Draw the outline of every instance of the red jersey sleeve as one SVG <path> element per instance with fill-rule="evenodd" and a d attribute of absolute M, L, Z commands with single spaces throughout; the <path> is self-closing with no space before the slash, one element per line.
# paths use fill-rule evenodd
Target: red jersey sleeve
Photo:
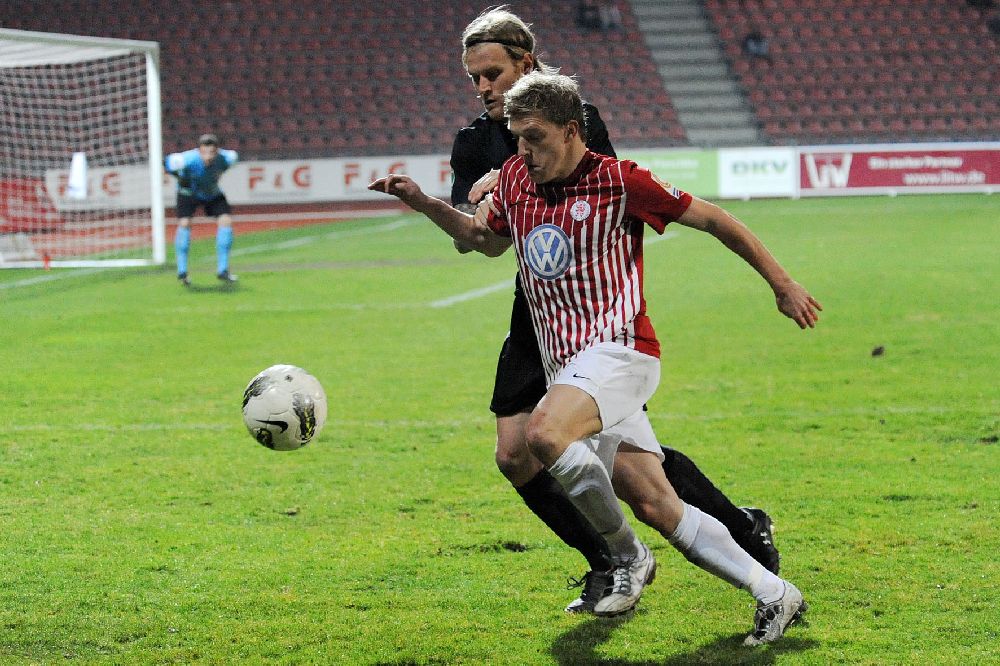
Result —
<path fill-rule="evenodd" d="M 623 161 L 624 185 L 627 197 L 626 202 L 626 215 L 637 219 L 653 228 L 656 232 L 662 234 L 667 224 L 679 218 L 685 212 L 692 202 L 691 195 L 656 177 L 653 173 L 631 161 Z"/>

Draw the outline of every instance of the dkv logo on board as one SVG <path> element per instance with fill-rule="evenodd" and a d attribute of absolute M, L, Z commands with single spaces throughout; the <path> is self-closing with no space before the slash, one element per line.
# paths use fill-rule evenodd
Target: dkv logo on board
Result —
<path fill-rule="evenodd" d="M 721 149 L 718 154 L 718 166 L 719 190 L 721 196 L 741 198 L 760 196 L 792 196 L 796 190 L 796 173 L 797 155 L 792 148 L 755 148 Z"/>

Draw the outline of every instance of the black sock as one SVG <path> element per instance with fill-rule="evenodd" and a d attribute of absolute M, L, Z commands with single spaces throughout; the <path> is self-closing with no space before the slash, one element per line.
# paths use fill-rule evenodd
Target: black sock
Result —
<path fill-rule="evenodd" d="M 535 477 L 519 488 L 515 488 L 527 506 L 558 536 L 568 545 L 582 553 L 587 560 L 591 570 L 602 571 L 610 569 L 612 565 L 605 541 L 573 504 L 562 486 L 543 468 Z"/>
<path fill-rule="evenodd" d="M 746 513 L 736 506 L 706 477 L 692 460 L 679 451 L 666 447 L 661 447 L 665 456 L 663 467 L 668 480 L 674 488 L 681 500 L 696 507 L 720 521 L 734 537 L 738 541 L 752 528 L 752 522 Z"/>

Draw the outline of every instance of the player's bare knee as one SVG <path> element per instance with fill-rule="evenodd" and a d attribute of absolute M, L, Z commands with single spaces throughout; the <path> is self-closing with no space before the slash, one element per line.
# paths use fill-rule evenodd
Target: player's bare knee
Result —
<path fill-rule="evenodd" d="M 514 437 L 507 435 L 498 435 L 495 456 L 495 461 L 502 474 L 509 479 L 522 476 L 526 473 L 532 458 L 523 437 Z"/>
<path fill-rule="evenodd" d="M 520 481 L 530 480 L 539 470 L 541 464 L 530 454 L 525 437 L 525 428 L 530 417 L 530 413 L 521 413 L 514 415 L 497 417 L 497 434 L 495 460 L 498 468 L 506 478 L 516 484 Z"/>
<path fill-rule="evenodd" d="M 525 435 L 528 451 L 548 467 L 555 462 L 569 443 L 563 432 L 541 414 L 540 418 L 532 418 L 525 431 Z"/>

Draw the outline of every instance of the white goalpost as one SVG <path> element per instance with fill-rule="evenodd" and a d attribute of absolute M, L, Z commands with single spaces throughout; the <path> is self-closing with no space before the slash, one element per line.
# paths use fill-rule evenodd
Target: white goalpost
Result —
<path fill-rule="evenodd" d="M 164 222 L 159 47 L 155 42 L 89 37 L 0 29 L 0 267 L 91 267 L 165 264 L 166 254 Z"/>

